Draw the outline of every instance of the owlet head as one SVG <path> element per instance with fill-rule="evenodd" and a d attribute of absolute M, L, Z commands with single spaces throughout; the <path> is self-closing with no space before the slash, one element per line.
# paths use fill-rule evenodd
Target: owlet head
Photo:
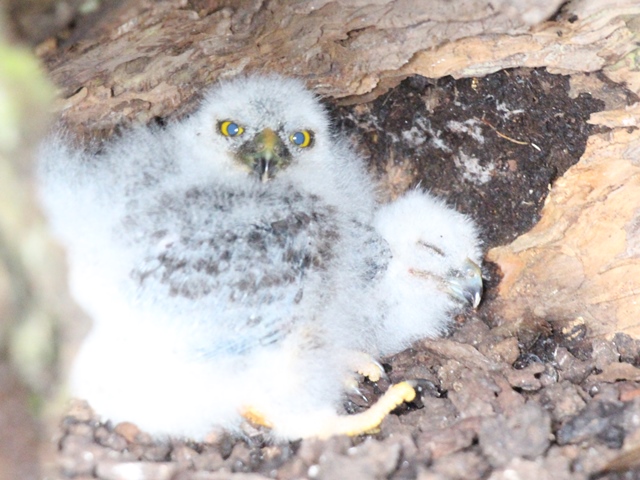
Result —
<path fill-rule="evenodd" d="M 210 147 L 223 152 L 228 166 L 238 167 L 264 183 L 299 163 L 316 161 L 315 151 L 329 135 L 328 120 L 323 108 L 314 95 L 306 89 L 301 82 L 277 76 L 256 76 L 238 78 L 214 87 L 208 94 L 198 115 L 211 129 L 206 135 L 214 143 Z"/>
<path fill-rule="evenodd" d="M 261 130 L 251 137 L 243 140 L 235 150 L 234 155 L 236 162 L 248 171 L 256 175 L 261 181 L 265 182 L 272 178 L 280 171 L 288 167 L 292 161 L 292 155 L 290 146 L 300 149 L 310 148 L 313 144 L 313 132 L 309 130 L 296 131 L 288 136 L 288 146 L 281 138 L 283 132 L 277 132 L 268 127 Z M 218 127 L 220 134 L 226 137 L 242 137 L 245 132 L 245 128 L 234 121 L 226 120 L 219 122 Z"/>

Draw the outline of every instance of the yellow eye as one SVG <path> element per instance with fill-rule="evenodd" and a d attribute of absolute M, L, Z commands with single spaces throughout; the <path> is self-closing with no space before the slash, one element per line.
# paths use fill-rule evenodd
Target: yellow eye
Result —
<path fill-rule="evenodd" d="M 219 129 L 221 134 L 228 137 L 233 137 L 241 135 L 245 130 L 240 126 L 234 122 L 227 120 L 228 121 L 223 121 L 219 123 Z"/>
<path fill-rule="evenodd" d="M 304 148 L 311 146 L 313 142 L 313 132 L 307 130 L 303 130 L 294 133 L 289 137 L 290 141 L 295 145 L 299 147 Z"/>

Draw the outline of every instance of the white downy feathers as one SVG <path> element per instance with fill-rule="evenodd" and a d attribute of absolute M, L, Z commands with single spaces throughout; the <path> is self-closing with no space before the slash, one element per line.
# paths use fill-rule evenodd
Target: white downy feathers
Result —
<path fill-rule="evenodd" d="M 95 322 L 75 363 L 71 381 L 74 395 L 87 400 L 105 420 L 132 422 L 156 436 L 185 436 L 198 440 L 218 426 L 237 432 L 247 408 L 263 413 L 277 437 L 294 438 L 315 435 L 337 416 L 354 350 L 376 357 L 397 352 L 418 338 L 442 333 L 470 286 L 459 279 L 470 261 L 481 262 L 476 230 L 468 218 L 425 193 L 413 192 L 389 205 L 379 206 L 374 199 L 374 185 L 359 157 L 330 131 L 327 115 L 315 97 L 296 81 L 274 76 L 253 76 L 220 84 L 207 93 L 196 114 L 165 127 L 138 127 L 96 148 L 81 150 L 62 134 L 52 135 L 40 148 L 41 196 L 54 230 L 68 250 L 72 294 Z"/>

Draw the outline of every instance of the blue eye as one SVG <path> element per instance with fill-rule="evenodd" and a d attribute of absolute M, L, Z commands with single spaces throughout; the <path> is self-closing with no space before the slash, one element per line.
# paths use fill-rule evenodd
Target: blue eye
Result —
<path fill-rule="evenodd" d="M 225 136 L 234 137 L 243 134 L 244 129 L 237 124 L 231 121 L 227 121 L 220 122 L 219 127 L 220 132 Z"/>
<path fill-rule="evenodd" d="M 308 147 L 312 144 L 313 138 L 313 133 L 307 130 L 304 130 L 293 133 L 290 137 L 290 141 L 294 144 L 302 148 Z"/>

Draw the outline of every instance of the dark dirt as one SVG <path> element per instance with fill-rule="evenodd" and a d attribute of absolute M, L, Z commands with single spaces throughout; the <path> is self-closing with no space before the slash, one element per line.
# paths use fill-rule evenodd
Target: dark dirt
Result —
<path fill-rule="evenodd" d="M 186 442 L 157 443 L 131 425 L 101 425 L 85 405 L 78 403 L 61 423 L 58 460 L 62 478 L 211 480 L 216 479 L 305 478 L 328 479 L 484 479 L 531 478 L 570 479 L 600 478 L 605 479 L 638 478 L 632 467 L 640 465 L 640 452 L 620 457 L 622 446 L 636 445 L 640 436 L 640 370 L 626 362 L 637 361 L 640 343 L 620 333 L 612 341 L 594 340 L 584 360 L 570 353 L 571 341 L 549 325 L 533 344 L 486 325 L 481 312 L 468 316 L 449 338 L 420 342 L 412 348 L 386 361 L 392 383 L 407 378 L 423 378 L 425 387 L 419 399 L 388 417 L 377 435 L 353 438 L 337 437 L 326 441 L 308 440 L 274 445 L 262 431 L 250 431 L 243 440 L 222 436 L 205 445 Z M 361 388 L 372 401 L 388 385 L 365 383 Z M 542 360 L 537 350 L 538 340 L 547 342 L 554 355 L 550 359 Z M 348 400 L 347 410 L 358 411 L 362 406 Z M 517 361 L 524 357 L 531 359 L 526 365 Z"/>
<path fill-rule="evenodd" d="M 570 98 L 570 80 L 568 76 L 548 74 L 544 69 L 518 69 L 498 72 L 482 78 L 454 80 L 450 77 L 434 80 L 418 77 L 409 78 L 396 88 L 368 104 L 333 109 L 340 130 L 348 134 L 361 146 L 364 156 L 370 160 L 372 169 L 383 181 L 392 196 L 417 185 L 447 199 L 461 211 L 472 215 L 480 225 L 486 248 L 509 243 L 536 223 L 550 185 L 578 160 L 584 151 L 587 137 L 596 132 L 596 128 L 586 123 L 591 113 L 603 110 L 604 102 L 584 92 Z"/>
<path fill-rule="evenodd" d="M 620 333 L 611 341 L 590 338 L 585 324 L 561 325 L 553 322 L 531 325 L 500 324 L 491 314 L 491 287 L 478 311 L 460 318 L 448 338 L 419 342 L 412 348 L 385 361 L 391 383 L 410 378 L 423 380 L 421 395 L 411 404 L 402 406 L 385 420 L 379 434 L 354 438 L 338 437 L 326 441 L 308 440 L 282 444 L 270 442 L 265 432 L 249 429 L 245 438 L 218 437 L 205 444 L 180 441 L 157 443 L 130 424 L 102 425 L 82 402 L 75 405 L 61 423 L 57 441 L 59 478 L 210 480 L 221 479 L 421 479 L 640 479 L 640 451 L 632 450 L 640 439 L 640 342 Z M 434 191 L 477 219 L 485 233 L 485 247 L 506 243 L 535 224 L 550 184 L 579 159 L 592 128 L 586 122 L 591 112 L 604 108 L 604 102 L 584 93 L 570 98 L 570 78 L 536 70 L 511 70 L 478 79 L 410 79 L 370 104 L 351 106 L 330 106 L 339 129 L 356 139 L 383 186 L 383 195 L 392 196 L 416 185 Z M 388 388 L 389 382 L 364 382 L 360 387 L 371 403 Z M 344 410 L 355 413 L 367 407 L 361 398 L 348 398 Z M 489 266 L 484 267 L 489 287 L 497 282 L 500 275 Z M 607 85 L 625 99 L 624 89 Z"/>

